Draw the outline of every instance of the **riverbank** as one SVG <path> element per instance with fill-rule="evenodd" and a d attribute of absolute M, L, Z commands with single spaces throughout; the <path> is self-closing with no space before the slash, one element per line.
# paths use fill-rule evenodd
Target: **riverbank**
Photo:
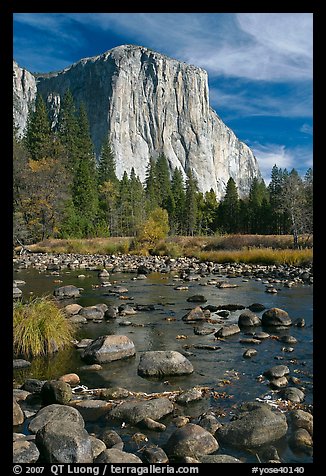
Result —
<path fill-rule="evenodd" d="M 59 352 L 50 359 L 32 359 L 26 368 L 17 368 L 23 362 L 14 360 L 16 413 L 14 431 L 14 462 L 64 462 L 63 448 L 68 447 L 75 462 L 143 463 L 261 462 L 304 463 L 312 461 L 312 292 L 313 266 L 222 264 L 187 257 L 176 259 L 156 256 L 55 254 L 27 254 L 14 259 L 15 284 L 23 290 L 24 300 L 32 290 L 38 296 L 42 291 L 59 297 L 58 303 L 78 330 L 73 350 Z M 263 315 L 272 308 L 283 309 L 276 316 Z M 111 360 L 111 350 L 119 358 Z"/>
<path fill-rule="evenodd" d="M 312 237 L 300 237 L 301 249 L 293 249 L 293 238 L 289 235 L 224 235 L 222 236 L 201 236 L 189 237 L 175 236 L 159 241 L 151 252 L 154 255 L 173 258 L 188 257 L 194 257 L 204 261 L 208 260 L 218 263 L 249 263 L 268 264 L 303 265 L 312 263 L 313 256 L 312 243 Z M 110 238 L 76 239 L 50 239 L 27 247 L 32 252 L 52 253 L 99 254 L 103 255 L 114 254 L 138 254 L 149 255 L 148 249 L 134 250 L 133 237 L 112 237 Z M 20 246 L 15 250 L 19 252 Z"/>

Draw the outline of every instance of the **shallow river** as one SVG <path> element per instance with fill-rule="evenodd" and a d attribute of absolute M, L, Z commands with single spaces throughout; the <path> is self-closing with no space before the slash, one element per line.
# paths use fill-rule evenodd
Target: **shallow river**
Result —
<path fill-rule="evenodd" d="M 104 364 L 102 370 L 97 372 L 78 370 L 84 364 L 77 349 L 71 349 L 61 352 L 49 359 L 33 359 L 31 368 L 14 371 L 15 383 L 23 383 L 26 378 L 55 379 L 66 373 L 75 372 L 80 376 L 82 384 L 90 388 L 98 388 L 118 386 L 131 390 L 150 393 L 190 388 L 194 386 L 206 386 L 218 393 L 219 398 L 210 397 L 184 407 L 184 414 L 194 417 L 211 408 L 229 418 L 233 405 L 267 396 L 276 399 L 277 395 L 270 388 L 266 379 L 257 379 L 263 372 L 274 365 L 285 364 L 290 368 L 290 376 L 299 378 L 305 390 L 305 404 L 312 404 L 312 363 L 313 346 L 312 341 L 313 287 L 308 285 L 286 288 L 281 285 L 277 294 L 266 293 L 264 283 L 255 280 L 243 281 L 241 277 L 230 279 L 231 284 L 239 284 L 237 288 L 221 289 L 211 285 L 205 285 L 210 278 L 219 279 L 216 275 L 203 278 L 199 281 L 186 283 L 190 288 L 186 291 L 178 291 L 173 288 L 180 284 L 170 275 L 152 273 L 144 280 L 134 280 L 135 274 L 118 273 L 110 276 L 110 281 L 128 287 L 128 300 L 122 300 L 117 296 L 109 296 L 109 288 L 96 287 L 100 282 L 96 271 L 80 270 L 75 271 L 61 270 L 58 277 L 31 268 L 14 273 L 14 279 L 26 280 L 26 285 L 22 286 L 23 298 L 27 299 L 31 292 L 35 295 L 52 294 L 55 287 L 70 284 L 83 288 L 80 297 L 73 301 L 83 306 L 105 303 L 109 305 L 134 304 L 154 304 L 156 310 L 96 323 L 90 322 L 78 328 L 77 338 L 94 338 L 106 334 L 123 334 L 131 338 L 136 348 L 136 358 Z M 302 328 L 294 327 L 273 333 L 279 335 L 290 334 L 298 340 L 291 353 L 283 349 L 290 346 L 275 339 L 266 339 L 256 347 L 258 354 L 250 359 L 243 358 L 243 352 L 252 345 L 238 343 L 245 331 L 218 342 L 213 334 L 203 336 L 194 334 L 194 324 L 185 323 L 181 318 L 197 304 L 187 302 L 187 297 L 202 293 L 207 300 L 206 305 L 242 304 L 246 307 L 253 303 L 261 303 L 267 308 L 276 307 L 286 310 L 292 319 L 305 318 L 306 326 Z M 147 350 L 175 350 L 186 354 L 196 370 L 191 375 L 167 378 L 163 380 L 149 380 L 136 375 L 140 355 Z M 304 454 L 291 452 L 285 440 L 279 442 L 277 446 L 282 461 L 290 463 L 310 462 L 311 458 Z M 255 455 L 227 447 L 226 452 L 250 462 L 258 461 Z M 172 430 L 171 425 L 164 434 L 151 433 L 151 440 L 158 444 L 164 443 Z M 125 440 L 126 448 L 134 449 L 130 435 L 136 431 L 128 429 L 118 431 Z M 88 429 L 95 432 L 104 425 L 105 420 L 87 424 Z M 195 344 L 207 344 L 219 346 L 218 350 L 195 349 Z M 244 311 L 231 312 L 225 323 L 237 322 L 239 314 Z M 118 324 L 127 320 L 134 324 L 127 327 Z M 77 278 L 82 272 L 86 278 Z M 60 284 L 53 281 L 62 280 Z M 70 303 L 66 300 L 62 305 Z M 27 433 L 26 426 L 22 429 Z"/>

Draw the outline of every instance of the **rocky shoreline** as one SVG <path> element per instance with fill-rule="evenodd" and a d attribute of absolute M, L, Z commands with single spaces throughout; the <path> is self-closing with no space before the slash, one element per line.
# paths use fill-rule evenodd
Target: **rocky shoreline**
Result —
<path fill-rule="evenodd" d="M 234 449 L 256 454 L 260 463 L 283 463 L 276 448 L 278 441 L 283 441 L 294 451 L 312 457 L 313 425 L 312 406 L 305 403 L 305 389 L 300 380 L 286 364 L 267 367 L 261 377 L 267 381 L 274 397 L 237 403 L 228 415 L 222 415 L 208 403 L 208 410 L 195 417 L 191 409 L 196 402 L 223 397 L 223 393 L 214 388 L 197 386 L 184 389 L 149 394 L 118 387 L 90 389 L 83 386 L 78 374 L 63 375 L 57 380 L 44 381 L 28 378 L 21 387 L 13 389 L 13 418 L 14 430 L 20 430 L 27 425 L 28 433 L 14 432 L 14 463 L 139 463 L 242 463 L 247 459 L 233 457 Z M 149 273 L 172 273 L 177 281 L 175 291 L 185 289 L 190 282 L 206 278 L 205 284 L 220 287 L 234 286 L 231 278 L 253 279 L 261 281 L 267 292 L 278 292 L 281 286 L 288 287 L 313 284 L 313 267 L 274 266 L 204 263 L 192 258 L 142 257 L 128 255 L 114 256 L 64 254 L 39 254 L 13 258 L 16 271 L 31 267 L 55 275 L 65 268 L 98 271 L 100 286 L 107 287 L 113 294 L 120 295 L 129 290 L 109 283 L 109 276 L 118 272 L 135 273 L 135 279 L 145 280 Z M 195 306 L 181 318 L 187 324 L 193 325 L 195 335 L 214 335 L 216 343 L 221 345 L 234 335 L 241 335 L 240 344 L 245 346 L 243 357 L 251 360 L 257 353 L 256 346 L 269 339 L 279 340 L 289 350 L 298 343 L 296 338 L 280 330 L 305 327 L 304 320 L 292 320 L 285 310 L 276 308 L 266 309 L 257 302 L 248 307 L 213 306 L 200 294 L 187 298 Z M 137 350 L 129 336 L 105 335 L 95 339 L 84 339 L 74 343 L 80 350 L 85 369 L 96 372 L 106 363 L 121 359 L 133 359 Z M 141 354 L 137 372 L 141 377 L 166 379 L 171 375 L 187 375 L 194 371 L 191 354 L 184 345 L 184 352 L 152 350 Z M 126 304 L 114 308 L 101 303 L 95 306 L 84 307 L 69 303 L 64 307 L 67 317 L 78 324 L 120 318 L 127 325 L 126 317 L 140 310 Z M 54 293 L 59 300 L 79 296 L 80 289 L 72 285 L 57 287 Z M 105 426 L 93 431 L 87 431 L 87 423 L 105 419 Z M 31 364 L 23 359 L 15 359 L 14 368 L 18 369 Z M 19 297 L 20 286 L 25 285 L 16 280 L 14 284 L 14 297 Z M 240 310 L 237 322 L 228 323 L 227 317 Z M 124 434 L 125 427 L 130 429 L 131 436 L 126 449 Z M 220 349 L 219 345 L 205 346 L 206 350 L 215 351 Z M 160 445 L 156 444 L 155 434 L 161 434 Z M 152 309 L 139 309 L 144 313 Z"/>

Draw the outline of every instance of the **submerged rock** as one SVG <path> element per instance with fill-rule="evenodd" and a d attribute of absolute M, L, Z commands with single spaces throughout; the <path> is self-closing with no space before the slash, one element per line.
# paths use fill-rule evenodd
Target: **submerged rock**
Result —
<path fill-rule="evenodd" d="M 60 299 L 72 298 L 77 297 L 80 295 L 80 289 L 73 285 L 67 285 L 65 286 L 59 287 L 55 289 L 53 294 Z"/>

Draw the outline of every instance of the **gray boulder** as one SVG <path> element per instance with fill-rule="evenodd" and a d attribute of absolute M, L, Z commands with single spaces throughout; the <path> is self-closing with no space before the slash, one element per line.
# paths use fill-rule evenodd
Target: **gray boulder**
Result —
<path fill-rule="evenodd" d="M 82 357 L 85 362 L 89 364 L 97 363 L 99 364 L 127 358 L 136 354 L 134 343 L 126 336 L 122 335 L 105 335 L 99 337 L 86 347 Z"/>
<path fill-rule="evenodd" d="M 183 375 L 193 373 L 193 366 L 189 360 L 177 351 L 148 351 L 141 355 L 141 356 L 138 368 L 138 374 L 145 377 L 161 377 L 167 375 Z"/>
<path fill-rule="evenodd" d="M 156 399 L 142 401 L 136 400 L 127 401 L 120 404 L 115 407 L 110 411 L 109 415 L 114 418 L 134 424 L 138 423 L 146 418 L 150 418 L 156 421 L 169 414 L 172 413 L 174 407 L 172 403 L 169 399 L 165 398 L 154 398 Z"/>
<path fill-rule="evenodd" d="M 62 286 L 55 289 L 53 295 L 60 299 L 74 298 L 79 296 L 80 294 L 79 288 L 73 285 L 65 285 L 67 286 Z"/>
<path fill-rule="evenodd" d="M 262 316 L 262 320 L 261 322 L 263 326 L 271 327 L 290 326 L 291 326 L 292 322 L 292 321 L 287 312 L 281 309 L 277 308 L 271 308 L 264 312 Z"/>
<path fill-rule="evenodd" d="M 238 326 L 241 327 L 250 327 L 257 326 L 261 325 L 261 321 L 258 316 L 251 311 L 247 310 L 240 314 L 238 321 Z"/>
<path fill-rule="evenodd" d="M 36 433 L 36 442 L 42 457 L 48 463 L 93 463 L 92 443 L 88 432 L 77 423 L 58 420 L 53 420 L 48 423 Z"/>
<path fill-rule="evenodd" d="M 214 335 L 217 337 L 223 338 L 228 337 L 240 332 L 240 329 L 238 325 L 236 324 L 229 324 L 231 325 L 224 326 L 219 329 Z"/>
<path fill-rule="evenodd" d="M 294 403 L 300 403 L 304 401 L 305 395 L 299 388 L 293 387 L 288 387 L 284 389 L 283 389 L 281 393 L 282 398 L 286 400 L 288 400 Z"/>
<path fill-rule="evenodd" d="M 204 312 L 200 306 L 197 306 L 182 317 L 182 320 L 187 321 L 185 322 L 192 321 L 202 321 L 207 319 L 204 313 Z"/>
<path fill-rule="evenodd" d="M 173 432 L 166 444 L 165 450 L 169 457 L 178 458 L 182 458 L 187 456 L 194 457 L 211 453 L 217 450 L 219 447 L 217 440 L 207 431 L 199 425 L 189 423 Z"/>
<path fill-rule="evenodd" d="M 254 448 L 277 440 L 286 434 L 288 427 L 286 418 L 280 411 L 272 411 L 270 407 L 265 404 L 259 405 L 255 402 L 251 403 L 249 402 L 239 414 L 238 419 L 232 421 L 221 428 L 217 432 L 217 437 L 224 443 L 235 447 Z"/>
<path fill-rule="evenodd" d="M 187 300 L 187 302 L 194 302 L 203 303 L 207 301 L 208 300 L 204 297 L 206 296 L 200 295 L 192 295 L 194 296 L 190 296 Z"/>
<path fill-rule="evenodd" d="M 263 375 L 267 377 L 268 379 L 279 378 L 283 377 L 289 374 L 290 372 L 289 368 L 287 366 L 283 365 L 277 365 L 279 366 L 274 366 L 264 372 Z"/>
<path fill-rule="evenodd" d="M 40 454 L 38 449 L 36 445 L 32 442 L 25 439 L 19 439 L 13 443 L 13 463 L 19 464 L 22 463 L 30 463 L 28 464 L 35 463 L 38 459 Z"/>
<path fill-rule="evenodd" d="M 65 405 L 53 404 L 45 407 L 38 411 L 36 415 L 29 424 L 28 428 L 31 433 L 36 433 L 48 423 L 51 421 L 63 421 L 68 424 L 70 423 L 74 423 L 78 424 L 80 428 L 84 428 L 84 421 L 79 411 L 72 407 Z"/>
<path fill-rule="evenodd" d="M 84 307 L 81 309 L 80 310 L 78 314 L 83 317 L 84 317 L 88 320 L 99 319 L 103 319 L 104 317 L 104 311 L 96 306 L 87 306 L 89 307 Z"/>

